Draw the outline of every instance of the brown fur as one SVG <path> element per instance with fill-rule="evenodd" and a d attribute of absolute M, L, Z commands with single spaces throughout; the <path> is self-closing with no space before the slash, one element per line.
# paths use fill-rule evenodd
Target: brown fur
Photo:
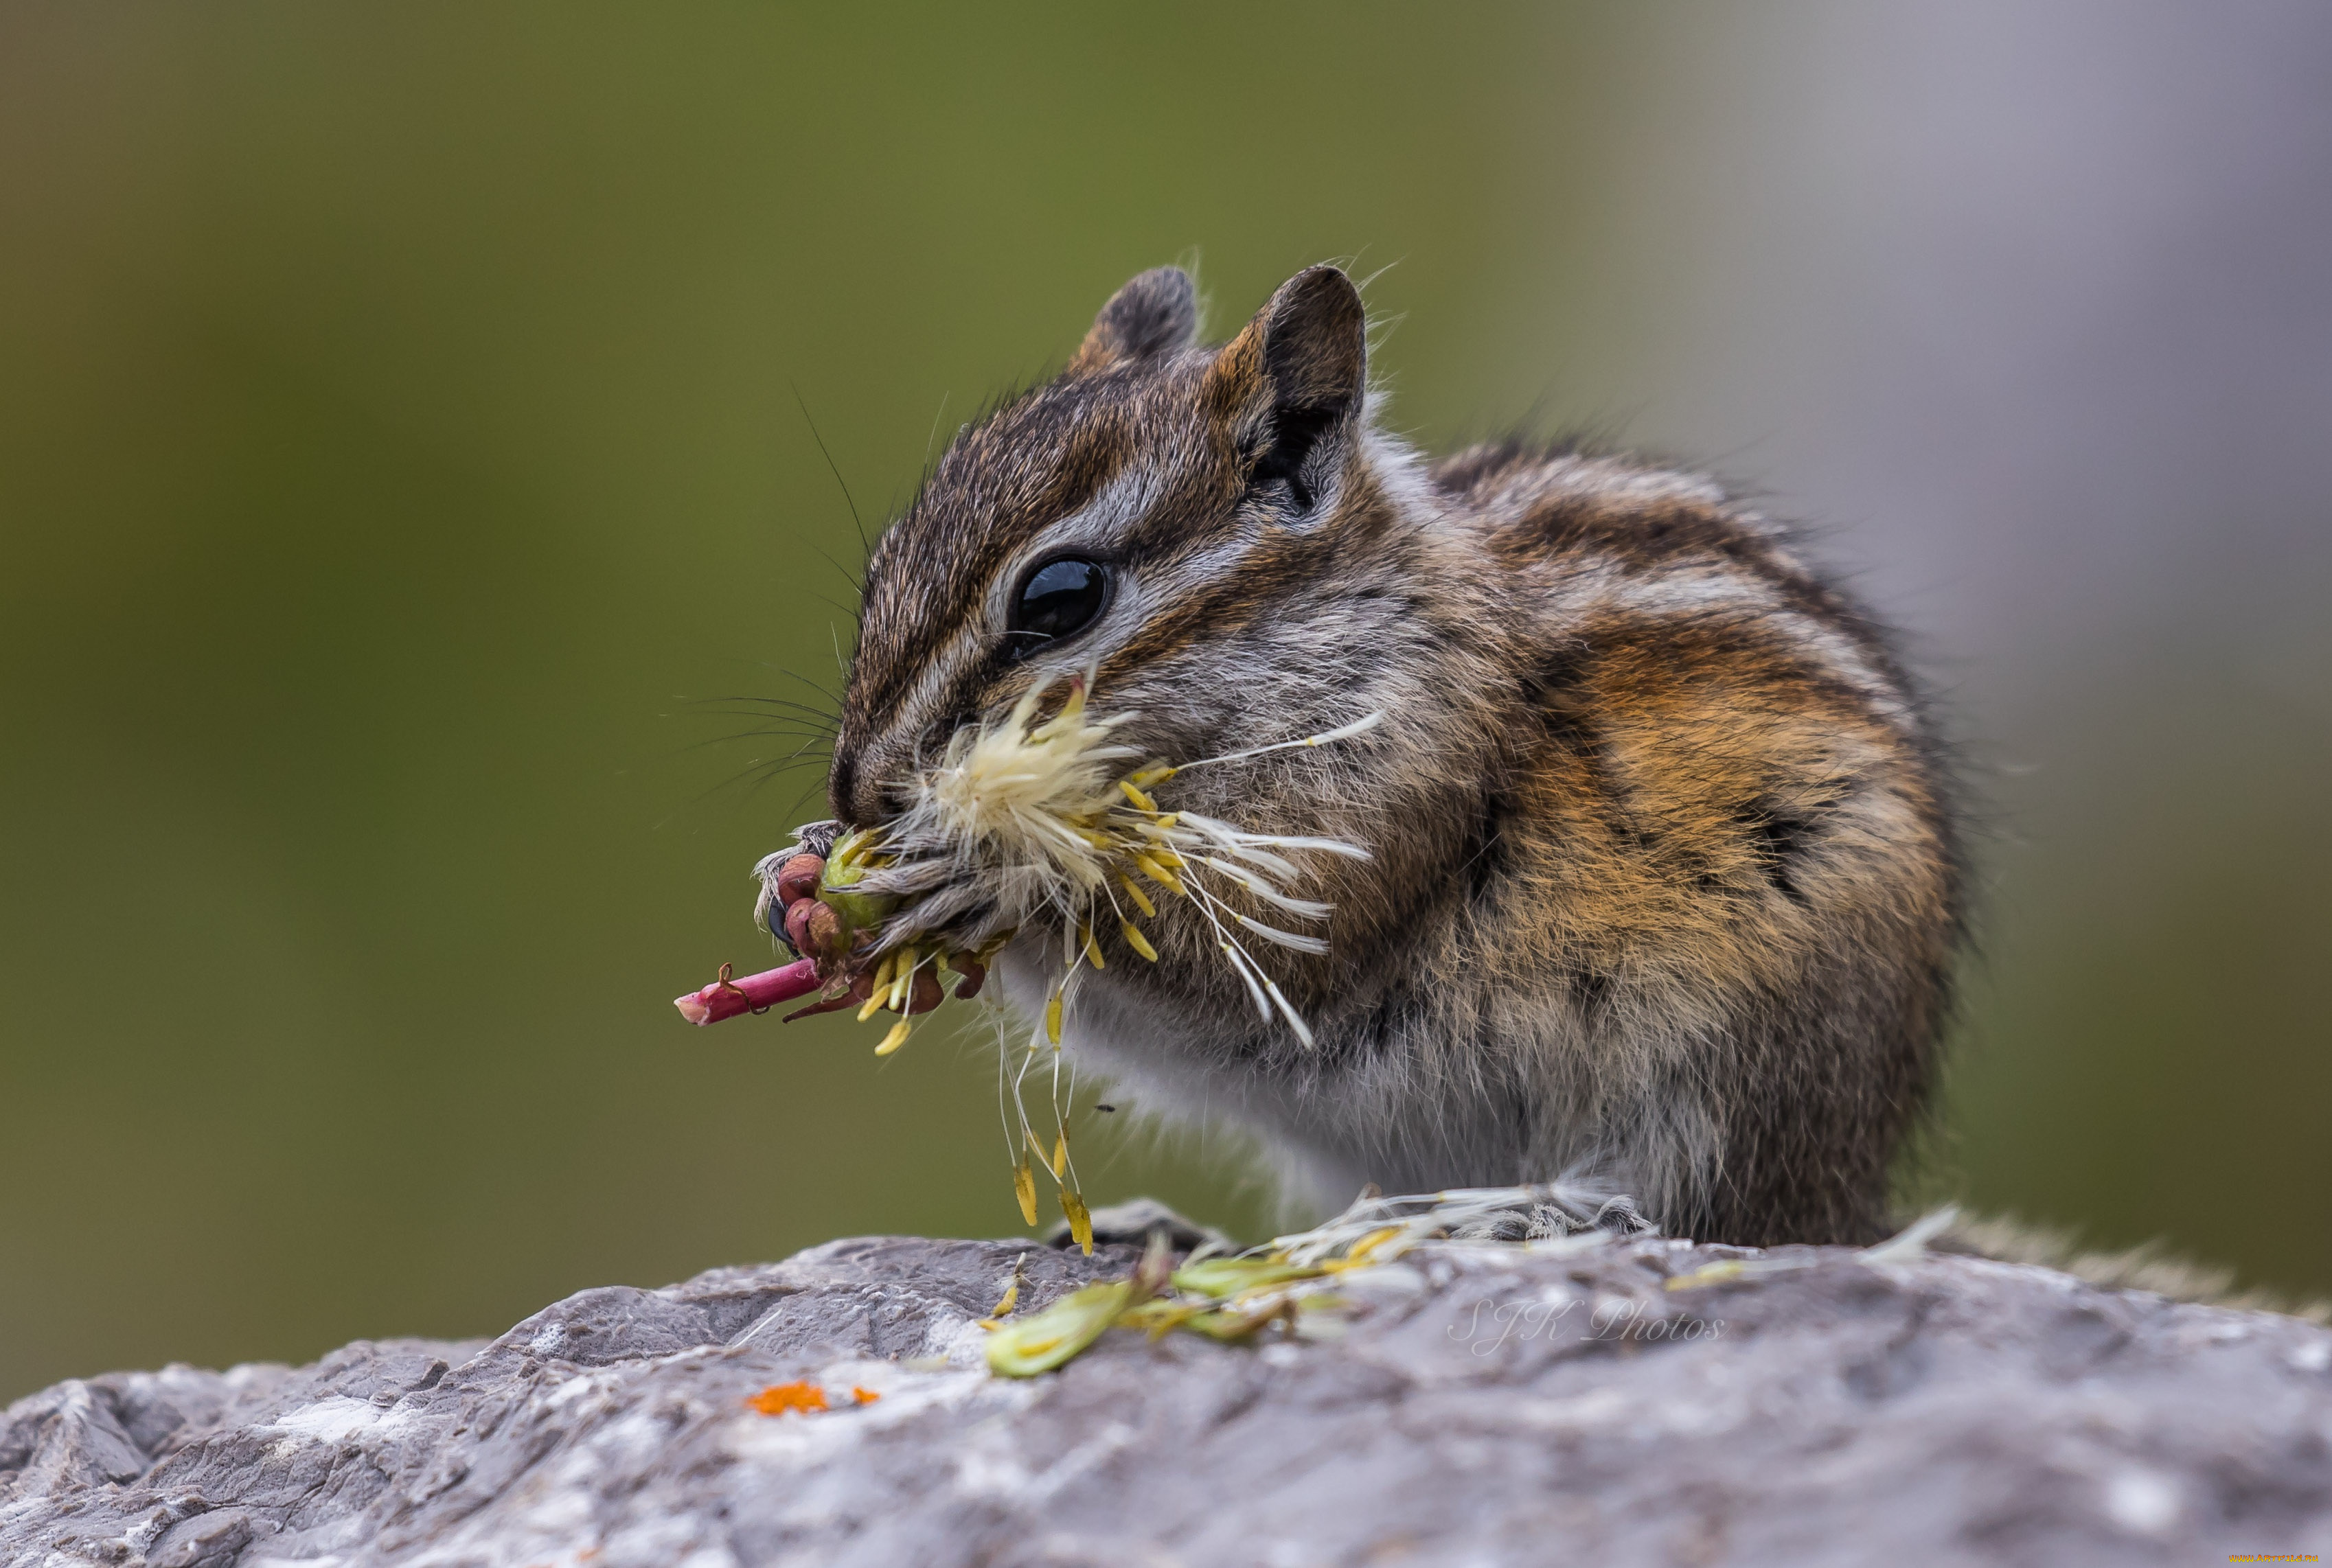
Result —
<path fill-rule="evenodd" d="M 1736 1242 L 1869 1241 L 1883 1232 L 1888 1166 L 1928 1093 L 1959 926 L 1955 841 L 1935 736 L 1883 634 L 1763 521 L 1702 480 L 1628 461 L 1521 445 L 1476 449 L 1429 465 L 1371 426 L 1360 298 L 1341 271 L 1316 267 L 1290 280 L 1227 347 L 1196 347 L 1192 288 L 1180 271 L 1144 273 L 1108 305 L 1064 375 L 964 428 L 874 555 L 829 789 L 838 819 L 869 826 L 898 809 L 905 784 L 961 725 L 1000 713 L 1035 681 L 1092 667 L 1096 704 L 1142 715 L 1126 732 L 1152 755 L 1186 759 L 1305 735 L 1381 708 L 1389 721 L 1362 738 L 1177 779 L 1166 801 L 1265 832 L 1331 834 L 1370 845 L 1373 860 L 1320 864 L 1317 889 L 1336 905 L 1328 958 L 1269 952 L 1276 975 L 1319 1035 L 1313 1050 L 1261 1021 L 1187 908 L 1161 908 L 1155 966 L 1119 950 L 1080 998 L 1067 1045 L 1171 1114 L 1223 1118 L 1252 1128 L 1302 1193 L 1338 1202 L 1367 1180 L 1400 1192 L 1591 1174 L 1630 1193 L 1668 1231 Z M 1108 563 L 1115 596 L 1094 630 L 1016 661 L 1001 617 L 1028 569 L 1062 551 Z M 1041 997 L 1057 939 L 1031 932 L 999 966 L 1008 995 L 1025 1008 Z"/>

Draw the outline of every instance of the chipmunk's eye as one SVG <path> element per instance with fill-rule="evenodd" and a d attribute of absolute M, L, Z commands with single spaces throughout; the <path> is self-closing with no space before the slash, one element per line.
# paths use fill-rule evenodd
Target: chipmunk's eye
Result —
<path fill-rule="evenodd" d="M 1021 586 L 1013 606 L 1008 632 L 1012 657 L 1027 657 L 1049 641 L 1071 637 L 1089 626 L 1104 609 L 1109 593 L 1109 575 L 1103 565 L 1082 557 L 1062 557 L 1047 562 L 1032 573 Z"/>

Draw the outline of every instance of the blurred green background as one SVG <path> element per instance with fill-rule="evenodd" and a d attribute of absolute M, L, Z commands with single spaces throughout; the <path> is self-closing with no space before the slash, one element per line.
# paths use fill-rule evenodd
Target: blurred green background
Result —
<path fill-rule="evenodd" d="M 876 1063 L 848 1018 L 688 1031 L 667 1003 L 725 959 L 758 966 L 747 867 L 818 808 L 815 769 L 754 783 L 791 745 L 722 715 L 723 697 L 818 698 L 836 679 L 857 532 L 797 394 L 873 527 L 903 503 L 935 436 L 1063 357 L 1123 277 L 1194 253 L 1221 333 L 1300 265 L 1337 257 L 1372 271 L 1398 423 L 1429 444 L 1582 420 L 1716 465 L 1834 532 L 1829 547 L 1914 634 L 1981 756 L 1987 917 L 1942 1151 L 1954 1191 L 2117 1243 L 2159 1235 L 2271 1284 L 2332 1289 L 2327 1052 L 2325 565 L 2319 220 L 2276 197 L 2278 165 L 2330 146 L 2306 84 L 2327 31 L 2303 9 L 2252 14 L 2207 39 L 2078 12 L 1302 7 L 1176 13 L 652 6 L 0 7 L 0 1398 L 110 1366 L 307 1358 L 355 1335 L 488 1334 L 580 1287 L 661 1281 L 858 1231 L 1015 1231 L 978 1028 Z M 1119 1132 L 1087 1145 L 1093 1199 L 1148 1193 L 1252 1233 L 1266 1221 L 1232 1145 Z"/>

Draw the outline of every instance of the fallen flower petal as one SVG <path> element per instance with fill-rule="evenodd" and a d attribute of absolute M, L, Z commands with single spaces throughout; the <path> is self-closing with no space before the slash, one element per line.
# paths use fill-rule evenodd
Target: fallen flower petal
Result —
<path fill-rule="evenodd" d="M 1085 1287 L 1040 1313 L 999 1326 L 987 1341 L 986 1358 L 990 1370 L 999 1376 L 1030 1377 L 1060 1366 L 1089 1346 L 1131 1307 L 1137 1304 L 1134 1281 L 1129 1279 Z"/>
<path fill-rule="evenodd" d="M 1247 1290 L 1323 1276 L 1326 1271 L 1321 1268 L 1299 1266 L 1267 1258 L 1213 1258 L 1189 1265 L 1172 1273 L 1172 1284 L 1182 1289 L 1216 1298 L 1234 1297 Z"/>

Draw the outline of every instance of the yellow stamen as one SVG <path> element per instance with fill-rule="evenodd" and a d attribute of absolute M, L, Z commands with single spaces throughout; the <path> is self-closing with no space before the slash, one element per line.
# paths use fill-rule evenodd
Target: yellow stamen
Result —
<path fill-rule="evenodd" d="M 888 1032 L 883 1041 L 875 1049 L 875 1053 L 878 1057 L 886 1056 L 896 1050 L 905 1042 L 912 1026 L 907 1019 L 902 1018 Z"/>
<path fill-rule="evenodd" d="M 1145 853 L 1135 856 L 1135 865 L 1142 873 L 1178 895 L 1181 894 L 1183 890 L 1180 882 L 1173 873 L 1152 855 Z"/>
<path fill-rule="evenodd" d="M 1046 1010 L 1046 1026 L 1049 1042 L 1056 1046 L 1059 1045 L 1062 1038 L 1063 996 L 1061 991 L 1056 990 L 1048 998 Z"/>
<path fill-rule="evenodd" d="M 886 989 L 896 969 L 901 951 L 895 949 L 883 957 L 876 969 L 873 982 L 874 990 L 879 992 Z"/>
<path fill-rule="evenodd" d="M 1154 917 L 1156 913 L 1155 908 L 1148 898 L 1131 879 L 1120 873 L 1118 879 L 1123 890 L 1145 917 Z"/>
<path fill-rule="evenodd" d="M 1158 962 L 1158 953 L 1138 928 L 1129 920 L 1122 920 L 1122 931 L 1128 944 L 1140 956 L 1152 963 Z"/>
<path fill-rule="evenodd" d="M 864 1022 L 884 1007 L 887 993 L 878 990 L 869 996 L 857 1013 L 857 1022 Z"/>
<path fill-rule="evenodd" d="M 1097 971 L 1105 967 L 1102 953 L 1089 924 L 1080 924 L 1080 935 L 1085 955 Z"/>
<path fill-rule="evenodd" d="M 1158 811 L 1155 802 L 1130 779 L 1121 779 L 1118 784 L 1120 790 L 1133 805 L 1143 812 L 1155 814 Z"/>
<path fill-rule="evenodd" d="M 1017 1274 L 1003 1296 L 993 1308 L 989 1316 L 990 1319 L 1000 1319 L 1009 1315 L 1017 1306 L 1019 1281 Z"/>
<path fill-rule="evenodd" d="M 1059 1197 L 1063 1212 L 1069 1223 L 1072 1236 L 1086 1257 L 1092 1256 L 1094 1241 L 1090 1214 L 1081 1196 L 1066 1187 L 1060 1189 Z"/>
<path fill-rule="evenodd" d="M 1036 1137 L 1033 1128 L 1024 1129 L 1024 1138 L 1027 1145 L 1037 1162 L 1044 1165 L 1054 1176 L 1056 1181 L 1060 1179 L 1065 1164 L 1062 1159 L 1048 1155 Z"/>
<path fill-rule="evenodd" d="M 1140 771 L 1131 776 L 1131 781 L 1136 787 L 1148 788 L 1173 777 L 1179 770 L 1172 765 L 1158 765 Z"/>
<path fill-rule="evenodd" d="M 1037 1222 L 1037 1209 L 1036 1192 L 1031 1164 L 1025 1156 L 1015 1167 L 1014 1183 L 1016 1196 L 1026 1224 L 1032 1226 Z"/>
<path fill-rule="evenodd" d="M 1056 1181 L 1064 1178 L 1067 1166 L 1067 1155 L 1065 1132 L 1056 1136 L 1056 1140 L 1051 1161 L 1051 1167 Z"/>

